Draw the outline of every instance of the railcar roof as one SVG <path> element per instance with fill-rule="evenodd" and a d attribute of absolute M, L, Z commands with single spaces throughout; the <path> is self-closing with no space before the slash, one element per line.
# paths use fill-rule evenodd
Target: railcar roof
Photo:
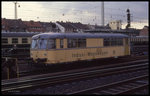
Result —
<path fill-rule="evenodd" d="M 109 37 L 107 38 L 114 37 L 122 38 L 129 37 L 127 35 L 116 33 L 41 33 L 43 34 L 38 34 L 33 36 L 32 39 L 43 38 L 43 39 L 46 38 L 106 38 Z"/>
<path fill-rule="evenodd" d="M 3 32 L 1 33 L 2 37 L 32 37 L 33 35 L 40 34 L 39 32 Z"/>

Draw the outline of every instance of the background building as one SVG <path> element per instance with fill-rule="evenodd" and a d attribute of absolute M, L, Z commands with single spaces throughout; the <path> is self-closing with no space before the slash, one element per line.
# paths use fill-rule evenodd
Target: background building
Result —
<path fill-rule="evenodd" d="M 21 19 L 16 19 L 18 20 L 14 19 L 7 19 L 3 18 L 1 22 L 2 26 L 2 31 L 5 32 L 26 32 L 27 28 L 25 24 L 23 23 Z"/>
<path fill-rule="evenodd" d="M 39 22 L 44 29 L 45 32 L 59 32 L 60 30 L 56 24 L 51 22 Z"/>
<path fill-rule="evenodd" d="M 23 21 L 20 19 L 7 19 L 3 18 L 2 20 L 1 18 L 2 32 L 52 32 L 69 33 L 118 33 L 125 34 L 131 36 L 140 36 L 138 35 L 144 36 L 148 36 L 148 26 L 146 26 L 142 29 L 137 29 L 131 28 L 125 29 L 121 29 L 121 22 L 120 20 L 112 21 L 108 24 L 105 26 L 93 25 L 87 24 L 83 24 L 79 22 L 57 22 L 39 22 L 41 21 L 36 22 L 31 20 L 32 21 Z"/>
<path fill-rule="evenodd" d="M 120 30 L 122 27 L 121 20 L 117 20 L 109 22 L 109 27 L 113 30 Z"/>
<path fill-rule="evenodd" d="M 22 22 L 26 25 L 27 29 L 27 32 L 45 32 L 44 28 L 42 26 L 39 22 L 35 22 L 31 20 L 32 21 L 24 21 Z"/>
<path fill-rule="evenodd" d="M 149 34 L 149 27 L 148 26 L 144 26 L 143 30 L 142 28 L 139 35 L 142 36 L 148 36 Z"/>

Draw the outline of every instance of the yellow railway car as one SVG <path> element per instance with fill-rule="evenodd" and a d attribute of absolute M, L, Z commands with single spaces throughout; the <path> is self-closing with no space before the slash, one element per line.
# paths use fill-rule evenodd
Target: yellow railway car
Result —
<path fill-rule="evenodd" d="M 43 34 L 38 34 L 33 36 L 32 39 L 31 49 L 30 50 L 31 54 L 30 54 L 32 59 L 33 57 L 34 62 L 41 64 L 54 64 L 70 62 L 97 59 L 103 58 L 116 57 L 130 55 L 130 45 L 128 36 L 123 34 L 105 33 L 97 33 L 93 34 L 89 33 L 48 33 L 41 33 Z"/>

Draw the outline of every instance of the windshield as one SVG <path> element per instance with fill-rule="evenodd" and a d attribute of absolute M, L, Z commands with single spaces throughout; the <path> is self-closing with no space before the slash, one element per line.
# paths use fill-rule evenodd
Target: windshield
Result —
<path fill-rule="evenodd" d="M 38 40 L 37 39 L 33 39 L 32 41 L 31 48 L 33 49 L 37 49 L 37 42 Z"/>
<path fill-rule="evenodd" d="M 40 39 L 38 43 L 38 49 L 46 49 L 47 47 L 47 39 Z"/>
<path fill-rule="evenodd" d="M 34 39 L 32 40 L 31 49 L 48 49 L 46 48 L 51 49 L 55 49 L 56 47 L 55 39 Z"/>

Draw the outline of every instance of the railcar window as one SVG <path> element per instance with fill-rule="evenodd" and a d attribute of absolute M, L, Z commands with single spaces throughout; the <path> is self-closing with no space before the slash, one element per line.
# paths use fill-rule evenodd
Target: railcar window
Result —
<path fill-rule="evenodd" d="M 67 45 L 68 48 L 71 48 L 72 42 L 72 41 L 73 40 L 69 39 L 66 41 L 68 42 Z"/>
<path fill-rule="evenodd" d="M 48 42 L 48 49 L 55 49 L 56 47 L 56 40 L 54 39 L 49 39 Z"/>
<path fill-rule="evenodd" d="M 26 38 L 22 38 L 22 43 L 28 43 L 28 39 Z"/>
<path fill-rule="evenodd" d="M 77 39 L 68 39 L 68 48 L 77 48 L 78 44 L 77 46 Z"/>
<path fill-rule="evenodd" d="M 110 46 L 110 39 L 108 38 L 104 38 L 104 46 Z"/>
<path fill-rule="evenodd" d="M 68 48 L 82 48 L 86 47 L 86 39 L 68 39 Z"/>
<path fill-rule="evenodd" d="M 111 44 L 111 46 L 115 46 L 116 44 L 116 38 L 111 38 L 111 42 L 110 40 Z"/>
<path fill-rule="evenodd" d="M 78 39 L 72 39 L 72 48 L 77 48 L 78 46 Z"/>
<path fill-rule="evenodd" d="M 86 39 L 78 39 L 78 47 L 81 48 L 87 47 L 86 46 Z"/>
<path fill-rule="evenodd" d="M 125 44 L 129 45 L 128 44 L 128 38 L 125 39 Z"/>
<path fill-rule="evenodd" d="M 71 48 L 71 39 L 68 39 L 67 42 L 67 47 L 70 48 Z"/>
<path fill-rule="evenodd" d="M 12 43 L 18 43 L 18 38 L 12 38 Z"/>
<path fill-rule="evenodd" d="M 41 49 L 46 49 L 47 47 L 47 39 L 40 39 L 38 43 L 38 48 Z"/>
<path fill-rule="evenodd" d="M 118 38 L 117 41 L 118 42 L 117 45 L 123 45 L 123 39 L 122 38 Z"/>
<path fill-rule="evenodd" d="M 61 40 L 60 38 L 60 48 L 63 48 L 64 43 L 62 38 Z"/>
<path fill-rule="evenodd" d="M 38 43 L 37 44 L 38 40 L 34 39 L 32 40 L 31 48 L 33 49 L 37 49 L 38 45 L 37 47 Z"/>
<path fill-rule="evenodd" d="M 123 39 L 121 38 L 104 38 L 104 46 L 117 46 L 120 45 L 118 46 L 123 45 Z"/>
<path fill-rule="evenodd" d="M 8 43 L 8 38 L 2 38 L 2 43 Z"/>

